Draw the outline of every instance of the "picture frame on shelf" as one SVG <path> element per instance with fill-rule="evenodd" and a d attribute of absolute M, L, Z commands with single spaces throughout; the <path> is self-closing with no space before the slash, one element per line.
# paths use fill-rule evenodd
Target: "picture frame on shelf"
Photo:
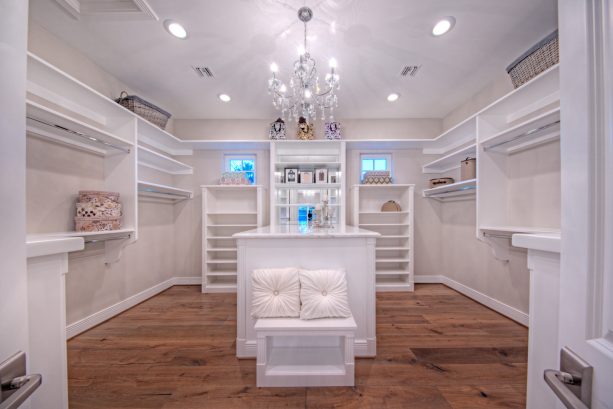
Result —
<path fill-rule="evenodd" d="M 309 184 L 313 183 L 313 176 L 314 172 L 312 171 L 300 171 L 299 174 L 299 183 L 304 184 Z"/>
<path fill-rule="evenodd" d="M 338 183 L 338 177 L 336 173 L 334 172 L 330 172 L 328 176 L 328 183 Z"/>
<path fill-rule="evenodd" d="M 326 168 L 320 168 L 315 170 L 315 183 L 318 184 L 323 184 L 328 183 L 328 169 Z"/>
<path fill-rule="evenodd" d="M 298 183 L 298 169 L 296 168 L 286 168 L 285 171 L 285 182 L 283 183 L 294 184 Z"/>

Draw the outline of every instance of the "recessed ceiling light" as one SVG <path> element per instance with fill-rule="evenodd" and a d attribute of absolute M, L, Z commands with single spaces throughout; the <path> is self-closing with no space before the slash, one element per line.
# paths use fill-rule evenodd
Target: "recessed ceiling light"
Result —
<path fill-rule="evenodd" d="M 231 97 L 229 95 L 225 94 L 221 93 L 223 94 L 219 94 L 218 97 L 222 102 L 226 102 L 226 103 L 231 101 Z"/>
<path fill-rule="evenodd" d="M 435 36 L 440 36 L 445 34 L 451 30 L 454 27 L 455 23 L 455 18 L 451 16 L 444 18 L 437 22 L 433 28 L 432 33 Z"/>
<path fill-rule="evenodd" d="M 172 35 L 180 39 L 184 39 L 187 38 L 187 32 L 185 28 L 179 23 L 175 21 L 171 20 L 165 20 L 163 24 L 164 24 L 165 29 Z"/>
<path fill-rule="evenodd" d="M 392 102 L 394 102 L 398 100 L 400 96 L 400 95 L 396 93 L 392 93 L 387 97 L 387 101 Z"/>

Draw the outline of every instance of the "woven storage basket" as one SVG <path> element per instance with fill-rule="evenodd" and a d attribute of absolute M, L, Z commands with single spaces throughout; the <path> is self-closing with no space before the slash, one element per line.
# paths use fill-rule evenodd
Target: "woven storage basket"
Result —
<path fill-rule="evenodd" d="M 510 76 L 515 88 L 517 88 L 554 65 L 559 63 L 559 50 L 558 31 L 556 30 L 531 48 L 507 67 L 507 71 Z"/>
<path fill-rule="evenodd" d="M 121 216 L 121 204 L 114 202 L 110 202 L 109 201 L 102 203 L 77 203 L 76 205 L 78 218 L 91 218 L 108 217 L 112 217 L 116 218 Z"/>
<path fill-rule="evenodd" d="M 402 210 L 400 205 L 396 202 L 394 200 L 390 200 L 388 201 L 382 205 L 381 210 L 383 212 L 399 212 Z"/>
<path fill-rule="evenodd" d="M 163 129 L 164 129 L 171 114 L 135 95 L 130 96 L 124 90 L 118 99 L 115 100 L 116 102 L 138 115 Z"/>

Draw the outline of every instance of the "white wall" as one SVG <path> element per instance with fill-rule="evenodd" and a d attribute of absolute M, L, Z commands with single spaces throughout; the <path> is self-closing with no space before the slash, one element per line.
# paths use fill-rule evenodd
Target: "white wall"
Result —
<path fill-rule="evenodd" d="M 28 352 L 28 318 L 25 231 L 25 141 L 23 136 L 25 132 L 26 47 L 27 37 L 26 29 L 28 8 L 28 2 L 21 0 L 3 0 L 0 4 L 0 87 L 0 180 L 0 213 L 2 217 L 0 239 L 0 310 L 2 314 L 0 321 L 0 363 L 19 351 Z"/>
<path fill-rule="evenodd" d="M 139 239 L 135 244 L 127 246 L 119 262 L 109 266 L 105 265 L 103 244 L 88 245 L 86 251 L 72 254 L 69 259 L 69 272 L 67 278 L 67 322 L 71 324 L 89 316 L 169 279 L 174 276 L 174 263 L 173 238 L 175 233 L 173 205 L 139 201 Z M 78 190 L 94 190 L 103 188 L 103 161 L 99 157 L 38 139 L 34 137 L 27 137 L 27 229 L 29 233 L 73 230 L 74 204 Z M 131 88 L 100 68 L 73 48 L 66 45 L 30 20 L 28 49 L 105 95 L 114 99 L 124 89 L 133 92 Z M 144 169 L 145 176 L 155 174 Z M 12 170 L 11 177 L 20 177 Z"/>

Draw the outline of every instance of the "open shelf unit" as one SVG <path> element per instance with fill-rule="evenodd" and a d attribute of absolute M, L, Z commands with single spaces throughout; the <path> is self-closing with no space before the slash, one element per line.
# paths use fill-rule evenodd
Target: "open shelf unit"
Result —
<path fill-rule="evenodd" d="M 391 184 L 389 185 L 356 185 L 352 186 L 353 208 L 353 224 L 365 229 L 379 232 L 381 236 L 377 238 L 376 249 L 376 285 L 377 291 L 413 291 L 414 285 L 413 237 L 414 209 L 414 184 Z M 394 200 L 400 205 L 401 210 L 397 212 L 381 212 L 381 206 L 389 200 Z"/>
<path fill-rule="evenodd" d="M 472 143 L 476 140 L 477 128 L 477 115 L 476 113 L 443 133 L 439 136 L 433 139 L 428 141 L 423 144 L 423 153 L 426 154 L 445 155 L 461 147 Z"/>
<path fill-rule="evenodd" d="M 559 137 L 560 131 L 559 66 L 554 66 L 492 104 L 480 112 L 478 117 L 477 154 L 477 169 L 479 189 L 477 193 L 477 237 L 484 239 L 518 233 L 556 232 L 560 230 L 561 170 Z"/>
<path fill-rule="evenodd" d="M 434 188 L 427 189 L 423 191 L 423 197 L 434 199 L 441 201 L 452 200 L 457 200 L 461 198 L 474 198 L 476 193 L 477 185 L 477 179 L 469 179 L 471 180 L 462 181 L 451 184 L 439 186 Z"/>
<path fill-rule="evenodd" d="M 333 224 L 345 224 L 345 170 L 346 164 L 345 141 L 275 141 L 271 142 L 270 186 L 272 187 L 270 194 L 270 225 L 297 224 L 300 217 L 306 217 L 309 208 L 313 208 L 326 197 L 333 214 L 332 219 Z M 298 172 L 303 171 L 312 171 L 314 175 L 318 169 L 326 169 L 329 181 L 320 183 L 285 183 L 285 169 L 294 169 Z M 336 178 L 336 182 L 330 182 L 331 176 Z"/>
<path fill-rule="evenodd" d="M 138 188 L 139 196 L 148 197 L 165 200 L 175 201 L 179 201 L 193 198 L 193 191 L 173 187 L 139 180 L 138 183 Z"/>
<path fill-rule="evenodd" d="M 452 171 L 460 168 L 461 161 L 469 157 L 476 157 L 476 142 L 467 146 L 454 151 L 423 166 L 423 173 L 428 174 L 439 174 Z"/>
<path fill-rule="evenodd" d="M 37 215 L 35 223 L 40 226 L 39 231 L 28 231 L 28 234 L 49 235 L 56 237 L 83 237 L 87 243 L 104 242 L 106 261 L 110 264 L 119 258 L 123 246 L 136 240 L 138 232 L 137 183 L 136 116 L 110 99 L 33 54 L 29 52 L 27 62 L 27 81 L 26 110 L 27 136 L 51 142 L 58 146 L 43 152 L 44 160 L 39 161 L 38 166 L 53 166 L 66 172 L 73 168 L 69 164 L 74 162 L 87 167 L 91 181 L 91 188 L 82 188 L 82 190 L 105 190 L 119 193 L 122 206 L 122 230 L 98 232 L 63 232 L 45 231 L 45 225 L 51 231 L 55 225 L 74 226 L 76 192 L 68 189 L 60 172 L 46 172 L 47 178 L 44 183 L 36 178 L 28 180 L 28 201 L 38 202 L 29 192 L 45 197 L 45 209 L 55 209 L 44 216 Z M 36 212 L 38 204 L 29 207 L 30 211 Z M 92 159 L 91 154 L 100 158 Z"/>
<path fill-rule="evenodd" d="M 193 174 L 193 169 L 192 167 L 165 155 L 150 149 L 143 146 L 138 146 L 138 164 L 152 169 L 172 175 L 182 175 Z"/>
<path fill-rule="evenodd" d="M 237 257 L 236 240 L 231 236 L 239 232 L 253 229 L 263 225 L 263 187 L 259 185 L 226 186 L 222 185 L 202 185 L 202 293 L 219 292 L 235 292 L 237 275 Z"/>
<path fill-rule="evenodd" d="M 138 116 L 138 121 L 137 125 L 138 129 L 138 141 L 167 154 L 171 156 L 193 155 L 193 150 L 190 144 L 176 137 L 165 130 Z"/>

